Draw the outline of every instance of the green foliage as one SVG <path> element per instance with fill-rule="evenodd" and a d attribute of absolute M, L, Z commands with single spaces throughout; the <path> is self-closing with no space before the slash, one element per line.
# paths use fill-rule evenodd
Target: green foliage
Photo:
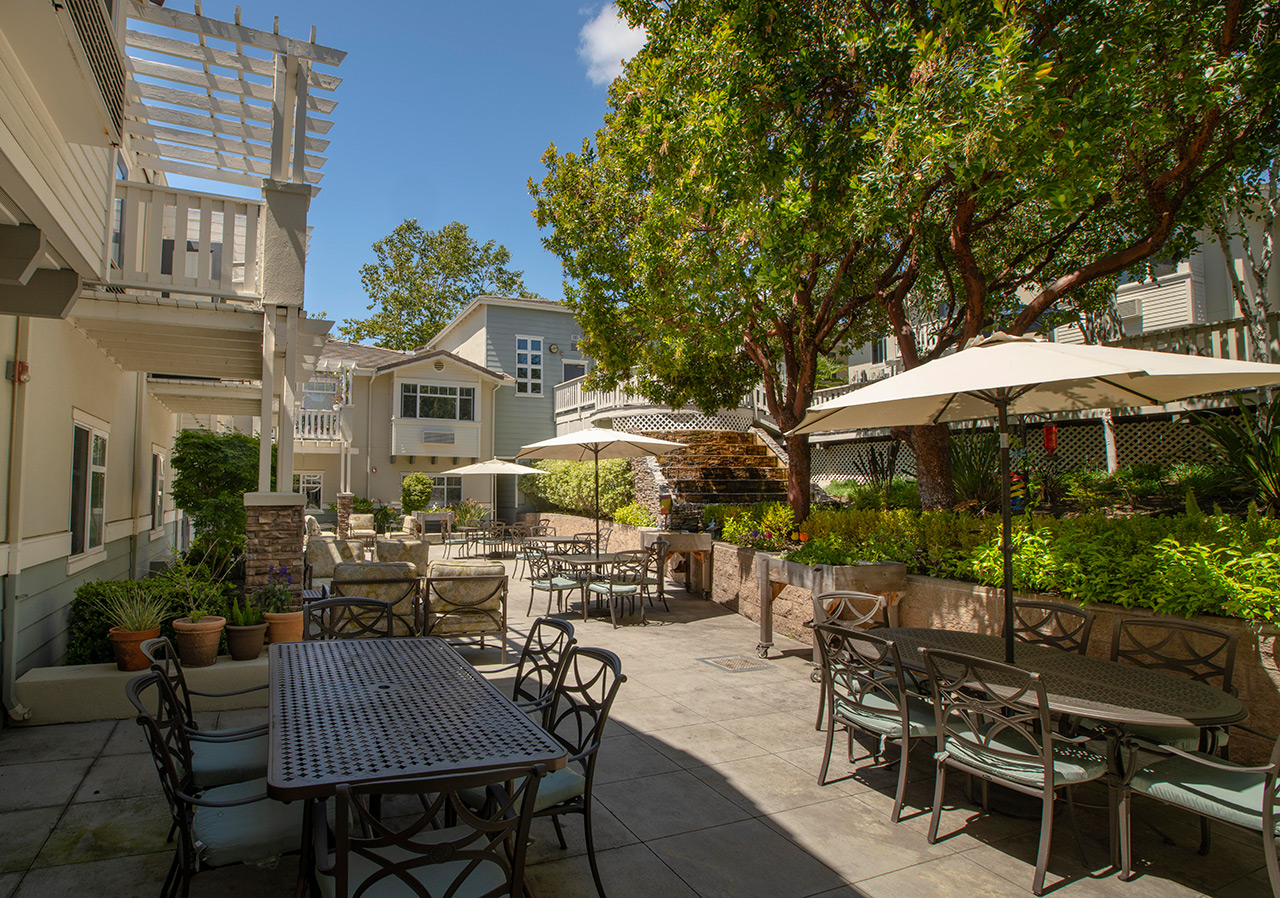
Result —
<path fill-rule="evenodd" d="M 196 542 L 227 556 L 244 548 L 246 516 L 243 501 L 244 493 L 258 490 L 258 467 L 259 439 L 237 432 L 217 434 L 201 430 L 183 430 L 176 435 L 171 462 L 174 473 L 172 491 L 175 505 L 193 518 Z"/>
<path fill-rule="evenodd" d="M 543 476 L 531 477 L 521 481 L 521 488 L 540 511 L 557 510 L 572 514 L 595 516 L 594 463 L 550 460 L 537 462 L 538 468 L 549 473 Z M 627 459 L 602 460 L 599 464 L 599 489 L 600 513 L 602 517 L 612 517 L 616 510 L 633 502 L 633 475 Z"/>
<path fill-rule="evenodd" d="M 252 605 L 265 613 L 283 613 L 292 611 L 293 595 L 285 582 L 271 582 L 254 591 L 250 599 Z"/>
<path fill-rule="evenodd" d="M 229 624 L 233 626 L 254 626 L 264 622 L 263 611 L 262 607 L 254 601 L 247 598 L 239 601 L 234 597 L 227 603 L 226 616 Z"/>
<path fill-rule="evenodd" d="M 999 439 L 996 434 L 985 432 L 974 432 L 964 434 L 954 433 L 950 441 L 952 474 L 957 500 L 962 503 L 969 503 L 981 508 L 988 508 L 1000 503 L 999 454 Z"/>
<path fill-rule="evenodd" d="M 825 489 L 828 494 L 843 499 L 855 509 L 877 509 L 912 508 L 917 510 L 921 507 L 918 484 L 914 479 L 902 478 L 894 478 L 888 485 L 887 491 L 883 483 L 862 483 L 851 479 L 831 482 Z"/>
<path fill-rule="evenodd" d="M 157 577 L 140 581 L 99 580 L 84 583 L 77 587 L 69 611 L 66 663 L 73 665 L 111 662 L 115 658 L 108 634 L 109 627 L 116 625 L 107 610 L 128 595 L 145 596 L 147 602 L 164 605 L 166 612 L 160 621 L 172 615 L 166 587 Z"/>
<path fill-rule="evenodd" d="M 785 545 L 794 529 L 794 514 L 792 508 L 784 503 L 760 503 L 753 506 L 739 507 L 740 511 L 732 512 L 725 519 L 722 536 L 727 541 L 766 551 L 778 551 Z"/>
<path fill-rule="evenodd" d="M 401 506 L 404 514 L 411 514 L 417 511 L 425 511 L 430 507 L 434 486 L 433 478 L 423 473 L 414 473 L 405 477 L 402 483 Z"/>
<path fill-rule="evenodd" d="M 1152 465 L 1133 465 L 1120 468 L 1113 473 L 1095 470 L 1078 470 L 1062 474 L 1059 479 L 1065 498 L 1083 511 L 1095 510 L 1121 505 L 1131 505 L 1138 501 L 1157 502 L 1170 507 L 1185 505 L 1189 494 L 1196 504 L 1205 506 L 1234 501 L 1238 494 L 1237 480 L 1232 471 L 1224 466 L 1199 463 L 1178 463 L 1164 468 Z"/>
<path fill-rule="evenodd" d="M 478 501 L 471 499 L 467 499 L 450 507 L 454 514 L 454 526 L 474 526 L 482 522 L 489 513 L 489 509 Z"/>
<path fill-rule="evenodd" d="M 487 295 L 536 297 L 525 288 L 521 271 L 509 270 L 510 252 L 492 239 L 481 244 L 469 236 L 466 224 L 454 221 L 433 232 L 422 227 L 416 219 L 406 219 L 389 234 L 372 245 L 378 261 L 361 266 L 361 281 L 371 302 L 366 308 L 375 313 L 366 319 L 347 319 L 338 327 L 341 338 L 355 342 L 367 341 L 389 349 L 410 351 L 426 344 L 477 295 Z"/>
<path fill-rule="evenodd" d="M 157 628 L 171 616 L 170 602 L 167 597 L 134 581 L 121 581 L 118 589 L 110 590 L 100 598 L 102 612 L 112 626 L 131 632 L 143 632 Z"/>
<path fill-rule="evenodd" d="M 1249 406 L 1236 399 L 1239 414 L 1234 416 L 1204 414 L 1196 416 L 1196 423 L 1209 438 L 1218 456 L 1220 463 L 1233 473 L 1235 481 L 1258 498 L 1273 512 L 1280 511 L 1280 402 L 1273 402 L 1267 406 Z"/>
<path fill-rule="evenodd" d="M 655 526 L 656 518 L 648 506 L 638 503 L 632 503 L 620 507 L 615 510 L 612 516 L 616 523 L 640 527 Z"/>
<path fill-rule="evenodd" d="M 216 614 L 223 610 L 227 591 L 224 576 L 213 569 L 207 559 L 193 560 L 189 557 L 183 558 L 175 549 L 173 560 L 167 569 L 154 578 L 167 593 L 170 601 L 182 614 L 195 622 L 207 615 Z"/>

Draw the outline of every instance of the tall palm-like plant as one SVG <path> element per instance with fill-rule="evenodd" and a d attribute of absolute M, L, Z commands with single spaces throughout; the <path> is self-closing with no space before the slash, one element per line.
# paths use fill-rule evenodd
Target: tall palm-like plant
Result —
<path fill-rule="evenodd" d="M 1238 398 L 1234 401 L 1240 413 L 1234 416 L 1200 414 L 1192 419 L 1208 437 L 1220 463 L 1233 474 L 1240 487 L 1254 493 L 1272 513 L 1280 511 L 1280 403 L 1265 405 L 1247 405 Z"/>

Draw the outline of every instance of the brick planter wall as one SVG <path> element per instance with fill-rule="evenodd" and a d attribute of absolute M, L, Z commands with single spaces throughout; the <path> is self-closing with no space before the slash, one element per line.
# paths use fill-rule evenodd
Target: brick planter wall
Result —
<path fill-rule="evenodd" d="M 339 492 L 336 497 L 336 530 L 339 539 L 348 539 L 350 535 L 350 528 L 349 519 L 353 509 L 353 494 L 349 492 Z"/>
<path fill-rule="evenodd" d="M 272 581 L 271 569 L 284 567 L 292 578 L 291 591 L 294 595 L 296 604 L 300 604 L 303 576 L 304 498 L 298 494 L 249 493 L 245 495 L 246 517 L 246 550 L 245 554 L 246 590 L 250 592 Z"/>
<path fill-rule="evenodd" d="M 521 522 L 535 523 L 539 520 L 548 520 L 558 536 L 571 536 L 578 533 L 595 533 L 595 519 L 582 516 L 554 513 L 530 513 L 520 515 Z M 602 531 L 608 527 L 612 527 L 612 534 L 607 551 L 614 552 L 641 549 L 643 528 L 639 528 L 615 523 L 606 519 L 601 519 L 600 526 Z"/>

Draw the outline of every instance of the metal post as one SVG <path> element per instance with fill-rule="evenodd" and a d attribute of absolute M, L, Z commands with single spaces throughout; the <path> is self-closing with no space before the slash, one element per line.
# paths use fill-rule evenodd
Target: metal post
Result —
<path fill-rule="evenodd" d="M 595 551 L 596 555 L 600 554 L 599 524 L 600 514 L 599 491 L 599 447 L 593 447 L 594 463 L 595 514 Z"/>
<path fill-rule="evenodd" d="M 1000 444 L 999 461 L 1001 484 L 1003 577 L 1004 589 L 1004 625 L 1005 661 L 1011 665 L 1014 661 L 1013 567 L 1012 521 L 1010 479 L 1010 456 L 1008 426 L 1008 395 L 1002 395 L 997 405 Z"/>

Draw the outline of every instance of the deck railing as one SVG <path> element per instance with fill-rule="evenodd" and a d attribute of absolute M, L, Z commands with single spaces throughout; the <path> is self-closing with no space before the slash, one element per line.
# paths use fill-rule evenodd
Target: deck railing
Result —
<path fill-rule="evenodd" d="M 263 202 L 180 190 L 154 185 L 120 181 L 116 182 L 117 218 L 113 239 L 117 269 L 112 272 L 111 285 L 133 289 L 257 301 L 262 295 L 260 263 Z"/>
<path fill-rule="evenodd" d="M 341 441 L 344 439 L 340 412 L 335 411 L 302 409 L 295 412 L 294 425 L 295 439 L 322 441 Z"/>
<path fill-rule="evenodd" d="M 1191 325 L 1124 337 L 1112 344 L 1120 347 L 1191 354 L 1207 357 L 1251 361 L 1255 360 L 1245 323 L 1238 318 L 1209 324 Z M 1280 312 L 1272 312 L 1268 317 L 1267 330 L 1272 361 L 1280 356 Z"/>
<path fill-rule="evenodd" d="M 585 376 L 558 384 L 554 389 L 554 414 L 557 425 L 582 425 L 599 416 L 630 414 L 651 410 L 658 414 L 688 413 L 688 409 L 672 409 L 657 404 L 633 391 L 625 383 L 611 390 L 593 391 L 583 387 Z M 749 411 L 752 422 L 772 425 L 773 421 L 768 411 L 762 388 L 757 387 L 741 401 L 735 417 L 742 421 L 742 410 Z"/>

